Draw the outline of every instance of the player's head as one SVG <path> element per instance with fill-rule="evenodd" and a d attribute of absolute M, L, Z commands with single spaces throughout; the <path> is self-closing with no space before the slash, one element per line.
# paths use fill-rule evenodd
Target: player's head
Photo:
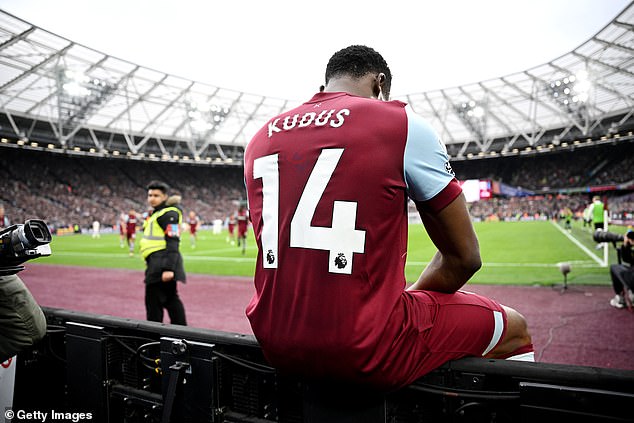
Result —
<path fill-rule="evenodd" d="M 348 77 L 359 80 L 368 76 L 372 77 L 369 81 L 372 85 L 372 89 L 374 96 L 378 98 L 382 95 L 387 100 L 389 97 L 392 77 L 391 72 L 384 58 L 376 51 L 369 47 L 361 45 L 352 45 L 336 52 L 330 59 L 326 67 L 325 78 L 326 86 L 332 78 Z"/>

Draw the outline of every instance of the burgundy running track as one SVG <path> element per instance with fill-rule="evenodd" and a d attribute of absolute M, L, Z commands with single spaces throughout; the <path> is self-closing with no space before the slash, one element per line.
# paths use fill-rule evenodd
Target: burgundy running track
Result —
<path fill-rule="evenodd" d="M 542 362 L 634 370 L 634 313 L 613 308 L 608 303 L 613 294 L 611 286 L 570 286 L 565 292 L 549 287 L 525 287 L 469 284 L 466 289 L 492 298 L 521 312 L 528 320 L 538 361 Z M 81 267 L 37 264 L 28 264 L 26 269 L 19 274 L 29 288 L 40 305 L 50 307 L 143 320 L 145 318 L 143 272 L 134 270 L 111 270 Z M 252 280 L 248 278 L 188 274 L 187 285 L 179 284 L 179 292 L 185 306 L 189 326 L 243 334 L 253 334 L 244 311 L 254 291 Z"/>

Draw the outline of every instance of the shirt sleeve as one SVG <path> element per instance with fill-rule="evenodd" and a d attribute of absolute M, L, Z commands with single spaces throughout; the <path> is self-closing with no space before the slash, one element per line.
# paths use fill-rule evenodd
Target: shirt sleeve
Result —
<path fill-rule="evenodd" d="M 404 155 L 404 174 L 408 196 L 419 205 L 429 203 L 432 209 L 439 210 L 445 207 L 462 192 L 451 167 L 446 149 L 440 138 L 433 128 L 420 116 L 413 112 L 410 106 L 406 106 L 405 110 L 408 118 L 408 132 Z M 434 201 L 440 196 L 441 202 Z"/>

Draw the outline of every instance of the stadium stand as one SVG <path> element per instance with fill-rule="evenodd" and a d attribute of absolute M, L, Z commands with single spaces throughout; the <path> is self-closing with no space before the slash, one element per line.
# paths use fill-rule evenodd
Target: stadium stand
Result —
<path fill-rule="evenodd" d="M 22 149 L 2 148 L 0 152 L 0 176 L 7 184 L 0 194 L 0 200 L 4 203 L 6 213 L 14 223 L 23 222 L 29 218 L 44 218 L 53 229 L 76 224 L 87 231 L 93 220 L 98 220 L 104 226 L 115 227 L 119 213 L 134 209 L 141 213 L 146 210 L 146 185 L 150 180 L 164 178 L 175 182 L 172 189 L 182 195 L 184 209 L 197 211 L 203 222 L 211 223 L 215 219 L 222 219 L 236 208 L 234 203 L 243 200 L 245 196 L 240 169 L 203 166 L 154 163 L 121 159 L 103 159 L 91 157 L 72 157 Z"/>
<path fill-rule="evenodd" d="M 115 227 L 119 213 L 132 209 L 145 212 L 145 185 L 149 180 L 164 178 L 178 182 L 172 188 L 183 196 L 184 209 L 197 211 L 204 223 L 210 223 L 215 219 L 222 219 L 246 198 L 241 167 L 215 167 L 176 163 L 154 163 L 121 159 L 55 154 L 22 148 L 0 148 L 0 175 L 7 183 L 0 196 L 7 214 L 15 224 L 30 218 L 45 218 L 53 229 L 77 224 L 86 232 L 95 219 L 105 227 Z M 536 194 L 528 197 L 512 197 L 496 196 L 489 200 L 471 203 L 471 212 L 474 217 L 482 220 L 494 215 L 501 220 L 515 219 L 519 216 L 554 218 L 563 207 L 569 207 L 576 213 L 581 213 L 594 193 L 600 192 L 608 198 L 609 208 L 615 218 L 631 218 L 633 213 L 631 193 L 634 188 L 634 171 L 629 163 L 634 154 L 634 141 L 590 147 L 567 152 L 552 153 L 526 158 L 502 158 L 454 162 L 457 179 L 489 179 L 532 190 Z"/>

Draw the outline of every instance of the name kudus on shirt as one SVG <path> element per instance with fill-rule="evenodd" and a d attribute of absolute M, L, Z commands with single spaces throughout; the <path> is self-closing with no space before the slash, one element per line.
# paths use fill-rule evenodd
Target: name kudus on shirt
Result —
<path fill-rule="evenodd" d="M 303 114 L 295 114 L 277 118 L 268 123 L 268 137 L 271 138 L 274 133 L 313 126 L 317 127 L 328 126 L 335 128 L 341 127 L 345 122 L 345 117 L 350 115 L 350 109 L 344 109 L 338 110 L 336 109 L 324 110 L 318 113 L 310 111 Z"/>

